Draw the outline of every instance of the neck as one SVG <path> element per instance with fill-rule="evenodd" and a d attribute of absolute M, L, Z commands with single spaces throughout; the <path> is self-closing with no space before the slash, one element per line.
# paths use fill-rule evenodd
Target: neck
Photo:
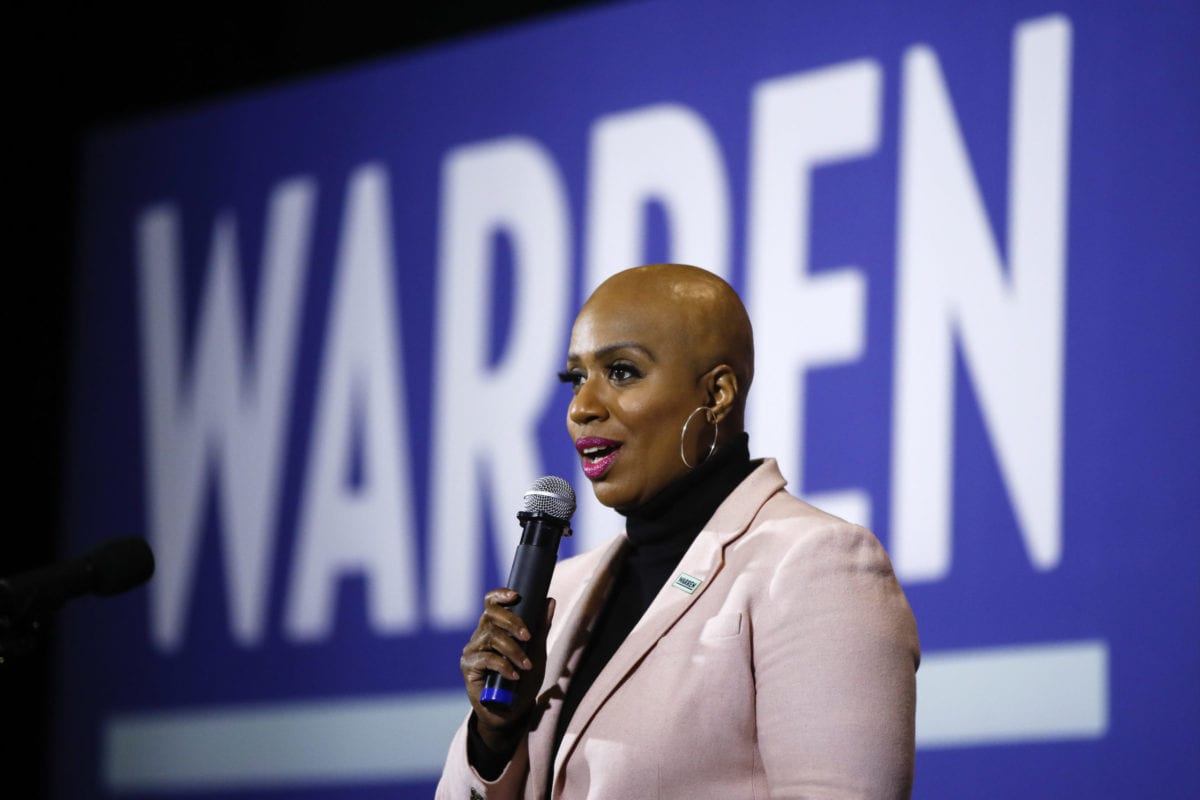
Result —
<path fill-rule="evenodd" d="M 753 468 L 749 459 L 747 435 L 742 433 L 722 445 L 707 459 L 693 470 L 670 484 L 644 505 L 627 513 L 627 534 L 634 547 L 669 541 L 683 544 L 684 550 L 719 505 Z"/>

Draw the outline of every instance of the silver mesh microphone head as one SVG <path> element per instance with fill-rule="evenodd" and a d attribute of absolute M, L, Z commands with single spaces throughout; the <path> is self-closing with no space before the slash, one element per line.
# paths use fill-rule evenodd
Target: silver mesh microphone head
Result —
<path fill-rule="evenodd" d="M 562 478 L 554 476 L 546 476 L 536 480 L 523 496 L 524 511 L 531 513 L 545 513 L 564 521 L 569 521 L 576 508 L 576 496 L 570 484 Z"/>

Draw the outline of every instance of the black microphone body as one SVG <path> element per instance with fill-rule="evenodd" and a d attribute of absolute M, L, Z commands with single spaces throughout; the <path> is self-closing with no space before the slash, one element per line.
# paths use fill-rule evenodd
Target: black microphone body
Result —
<path fill-rule="evenodd" d="M 574 493 L 566 482 L 559 478 L 541 478 L 525 496 L 526 510 L 516 514 L 522 525 L 522 536 L 515 553 L 506 586 L 520 596 L 510 609 L 524 621 L 531 634 L 531 641 L 536 640 L 541 632 L 549 586 L 556 565 L 559 545 L 563 535 L 570 535 L 569 521 L 575 505 Z M 499 673 L 489 672 L 479 699 L 487 707 L 505 711 L 511 707 L 516 682 L 503 677 Z M 553 480 L 547 489 L 538 488 Z M 550 498 L 549 505 L 545 501 L 546 496 Z"/>
<path fill-rule="evenodd" d="M 0 580 L 0 618 L 13 625 L 25 620 L 33 620 L 55 611 L 67 600 L 86 594 L 105 596 L 121 593 L 146 582 L 154 572 L 154 558 L 148 545 L 143 539 L 133 537 L 108 541 L 81 558 L 54 564 Z"/>

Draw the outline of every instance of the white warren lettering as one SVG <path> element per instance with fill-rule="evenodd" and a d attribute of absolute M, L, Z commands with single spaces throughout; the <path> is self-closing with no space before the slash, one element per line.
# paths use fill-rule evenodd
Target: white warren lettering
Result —
<path fill-rule="evenodd" d="M 263 641 L 272 588 L 286 587 L 280 629 L 293 642 L 330 637 L 341 581 L 351 574 L 365 581 L 369 624 L 382 635 L 471 626 L 482 590 L 499 579 L 483 574 L 489 546 L 495 563 L 506 564 L 518 534 L 511 504 L 542 470 L 537 429 L 555 386 L 535 380 L 560 366 L 570 311 L 604 276 L 643 259 L 645 207 L 656 202 L 666 213 L 671 259 L 702 263 L 727 276 L 733 262 L 729 174 L 713 127 L 692 108 L 668 102 L 607 115 L 592 125 L 583 230 L 576 232 L 562 169 L 547 146 L 531 137 L 510 137 L 455 147 L 442 160 L 429 464 L 410 464 L 398 274 L 387 170 L 377 163 L 359 167 L 348 178 L 316 388 L 295 385 L 299 324 L 318 187 L 306 177 L 281 182 L 268 197 L 258 293 L 249 305 L 239 290 L 239 242 L 233 213 L 220 213 L 213 226 L 192 338 L 183 336 L 181 212 L 170 202 L 143 209 L 136 224 L 145 418 L 147 517 L 160 568 L 151 590 L 153 642 L 169 651 L 185 642 L 206 499 L 215 495 L 233 640 L 250 647 Z M 1022 22 L 1013 35 L 1006 264 L 988 218 L 936 53 L 924 45 L 910 47 L 903 60 L 900 106 L 890 506 L 885 530 L 899 576 L 908 582 L 942 579 L 952 566 L 954 351 L 962 354 L 1031 565 L 1046 571 L 1061 562 L 1062 409 L 1071 26 L 1063 16 Z M 876 156 L 882 139 L 884 81 L 880 62 L 862 59 L 763 81 L 752 88 L 744 286 L 760 349 L 748 423 L 758 451 L 779 454 L 797 490 L 804 492 L 805 376 L 865 358 L 868 272 L 854 263 L 814 273 L 810 258 L 814 170 Z M 307 436 L 290 574 L 272 575 L 292 395 L 314 391 L 316 416 Z M 495 236 L 513 244 L 512 322 L 497 358 L 489 343 Z M 874 501 L 865 487 L 848 485 L 812 498 L 856 523 L 871 524 Z M 615 529 L 616 520 L 584 501 L 575 522 L 586 547 Z M 426 549 L 417 547 L 413 471 L 430 474 Z M 581 285 L 572 284 L 572 243 L 579 237 L 583 257 Z M 489 519 L 497 541 L 486 542 L 471 520 Z"/>

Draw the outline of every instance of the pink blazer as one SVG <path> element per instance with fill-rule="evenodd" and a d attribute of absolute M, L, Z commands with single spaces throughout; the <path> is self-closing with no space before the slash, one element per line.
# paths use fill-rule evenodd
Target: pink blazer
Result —
<path fill-rule="evenodd" d="M 914 750 L 915 673 L 920 657 L 915 621 L 881 544 L 869 531 L 829 515 L 789 495 L 774 460 L 768 459 L 733 491 L 702 530 L 667 583 L 587 692 L 570 722 L 553 765 L 548 759 L 563 695 L 604 598 L 626 538 L 559 563 L 550 590 L 559 603 L 549 636 L 547 672 L 527 736 L 503 774 L 495 782 L 482 781 L 467 762 L 465 721 L 453 739 L 436 796 L 443 799 L 541 798 L 550 768 L 554 771 L 553 798 L 624 800 L 636 798 L 902 798 L 910 796 Z"/>

